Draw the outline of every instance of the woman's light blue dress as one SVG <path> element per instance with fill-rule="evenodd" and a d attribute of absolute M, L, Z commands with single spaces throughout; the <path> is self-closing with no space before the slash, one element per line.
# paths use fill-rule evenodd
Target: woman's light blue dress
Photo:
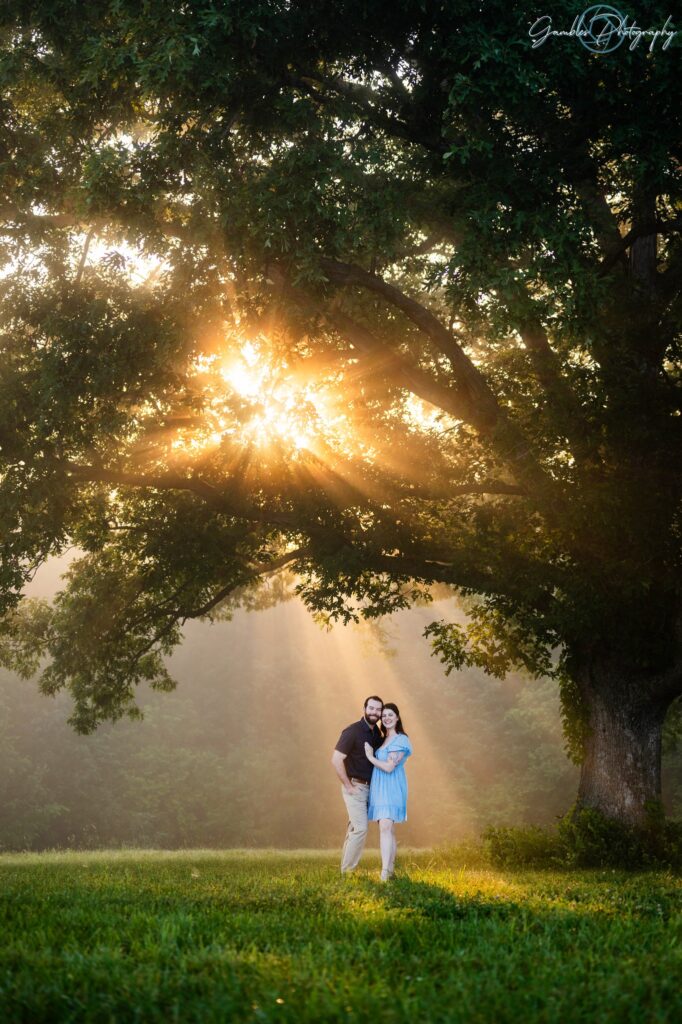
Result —
<path fill-rule="evenodd" d="M 368 812 L 368 820 L 377 820 L 385 818 L 398 822 L 407 820 L 406 807 L 408 789 L 405 768 L 405 762 L 412 752 L 411 744 L 406 734 L 398 734 L 385 746 L 375 751 L 376 759 L 387 762 L 389 754 L 403 751 L 405 755 L 399 765 L 391 772 L 386 772 L 375 766 L 372 772 L 369 795 Z"/>

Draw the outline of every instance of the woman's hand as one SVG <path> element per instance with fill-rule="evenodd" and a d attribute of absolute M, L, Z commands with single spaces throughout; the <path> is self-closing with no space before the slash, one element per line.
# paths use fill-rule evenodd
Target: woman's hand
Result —
<path fill-rule="evenodd" d="M 374 758 L 374 749 L 369 742 L 365 742 L 364 746 L 365 748 L 365 754 L 368 760 L 372 761 Z"/>

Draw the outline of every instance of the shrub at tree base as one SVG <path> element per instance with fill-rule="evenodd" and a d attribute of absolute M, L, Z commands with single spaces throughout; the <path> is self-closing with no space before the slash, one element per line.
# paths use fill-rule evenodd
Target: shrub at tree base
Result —
<path fill-rule="evenodd" d="M 493 864 L 502 867 L 555 867 L 560 865 L 570 867 L 615 867 L 635 869 L 665 867 L 677 870 L 682 869 L 682 823 L 665 821 L 659 808 L 651 808 L 647 828 L 631 828 L 607 818 L 596 810 L 574 808 L 562 818 L 555 829 L 508 827 L 488 828 L 483 835 L 486 850 Z"/>
<path fill-rule="evenodd" d="M 561 862 L 560 845 L 556 830 L 545 829 L 537 826 L 527 827 L 490 827 L 482 834 L 487 854 L 494 865 L 500 867 L 516 866 L 535 867 L 555 866 Z"/>

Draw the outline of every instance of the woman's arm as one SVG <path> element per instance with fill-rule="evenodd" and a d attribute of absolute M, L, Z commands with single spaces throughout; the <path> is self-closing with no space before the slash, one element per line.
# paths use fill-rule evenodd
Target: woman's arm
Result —
<path fill-rule="evenodd" d="M 381 761 L 375 757 L 373 749 L 369 743 L 365 743 L 365 752 L 368 760 L 376 767 L 388 773 L 392 772 L 403 759 L 405 755 L 404 751 L 395 752 L 389 753 L 387 761 Z"/>

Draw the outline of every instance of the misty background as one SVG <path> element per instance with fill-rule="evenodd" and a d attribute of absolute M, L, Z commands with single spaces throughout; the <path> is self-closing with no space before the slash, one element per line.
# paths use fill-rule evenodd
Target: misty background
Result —
<path fill-rule="evenodd" d="M 491 824 L 549 824 L 568 810 L 575 798 L 579 771 L 565 756 L 556 684 L 511 676 L 502 682 L 470 668 L 447 677 L 421 633 L 434 618 L 462 616 L 453 599 L 395 614 L 377 629 L 365 625 L 321 630 L 297 598 L 260 611 L 237 611 L 230 622 L 190 622 L 168 666 L 179 687 L 169 695 L 142 688 L 137 695 L 145 720 L 107 723 L 90 736 L 77 735 L 67 723 L 72 701 L 65 692 L 52 699 L 39 693 L 37 684 L 0 671 L 0 850 L 133 845 L 148 847 L 340 847 L 345 829 L 345 811 L 329 757 L 342 728 L 361 716 L 364 699 L 372 693 L 398 704 L 415 750 L 407 765 L 409 786 L 408 821 L 398 828 L 399 843 L 424 847 L 462 840 Z M 682 754 L 671 750 L 664 758 L 664 799 L 669 815 L 682 817 Z M 31 596 L 53 596 L 65 563 L 56 561 L 43 569 L 30 588 Z M 370 829 L 370 846 L 378 844 L 375 825 Z"/>

